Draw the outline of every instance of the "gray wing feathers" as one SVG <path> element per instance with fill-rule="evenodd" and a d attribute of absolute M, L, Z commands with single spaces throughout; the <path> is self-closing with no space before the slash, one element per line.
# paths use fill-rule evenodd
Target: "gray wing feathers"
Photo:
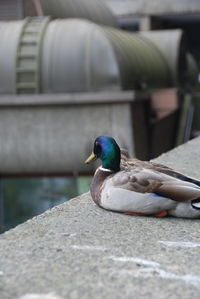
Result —
<path fill-rule="evenodd" d="M 136 167 L 129 171 L 122 171 L 117 174 L 113 177 L 113 185 L 119 188 L 121 188 L 142 193 L 155 193 L 162 196 L 172 199 L 176 201 L 190 201 L 196 198 L 200 197 L 200 188 L 196 185 L 190 182 L 184 181 L 175 177 L 170 176 L 166 174 L 152 169 L 148 169 L 140 167 Z"/>

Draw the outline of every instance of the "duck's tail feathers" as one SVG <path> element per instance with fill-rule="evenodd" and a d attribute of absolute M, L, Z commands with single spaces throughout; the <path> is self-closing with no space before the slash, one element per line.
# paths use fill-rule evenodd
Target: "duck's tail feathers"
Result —
<path fill-rule="evenodd" d="M 191 203 L 192 207 L 198 210 L 200 210 L 200 197 L 198 198 L 197 198 L 191 201 Z"/>

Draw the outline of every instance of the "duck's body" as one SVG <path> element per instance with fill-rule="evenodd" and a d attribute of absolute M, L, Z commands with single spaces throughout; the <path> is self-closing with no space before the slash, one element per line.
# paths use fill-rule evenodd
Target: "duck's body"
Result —
<path fill-rule="evenodd" d="M 104 167 L 109 163 L 104 163 L 106 159 L 102 159 L 103 165 L 96 170 L 91 186 L 91 194 L 93 199 L 96 204 L 105 209 L 130 214 L 164 216 L 169 215 L 177 217 L 194 218 L 200 218 L 200 181 L 185 176 L 169 168 L 162 165 L 149 162 L 141 161 L 134 159 L 129 159 L 122 155 L 121 164 L 118 165 L 120 158 L 118 158 L 118 162 L 112 167 Z M 110 137 L 100 137 L 97 141 L 99 147 L 99 141 L 105 156 L 104 143 L 107 144 L 105 148 L 109 148 Z M 98 152 L 95 156 L 98 157 Z"/>

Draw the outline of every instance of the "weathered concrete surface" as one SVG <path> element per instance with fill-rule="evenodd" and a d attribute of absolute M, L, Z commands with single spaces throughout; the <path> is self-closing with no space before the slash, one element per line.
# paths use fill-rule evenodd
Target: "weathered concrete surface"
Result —
<path fill-rule="evenodd" d="M 200 245 L 200 220 L 191 220 L 170 218 L 160 219 L 148 217 L 127 216 L 102 210 L 92 202 L 89 195 L 85 194 L 53 209 L 7 232 L 0 237 L 0 299 L 18 298 L 29 293 L 45 294 L 53 292 L 62 298 L 200 298 L 200 261 L 199 257 Z M 160 157 L 158 161 L 190 175 L 200 178 L 200 137 Z"/>
<path fill-rule="evenodd" d="M 5 95 L 0 97 L 0 137 L 4 142 L 0 142 L 0 174 L 42 174 L 46 173 L 51 174 L 91 172 L 95 166 L 88 167 L 83 163 L 83 159 L 86 158 L 92 147 L 95 136 L 112 134 L 122 146 L 128 148 L 130 152 L 135 153 L 135 140 L 131 137 L 136 135 L 133 133 L 131 108 L 135 99 L 135 95 L 131 92 L 97 92 L 99 93 L 49 95 L 29 96 L 23 96 L 17 97 Z M 133 108 L 138 109 L 138 103 Z"/>
<path fill-rule="evenodd" d="M 200 7 L 199 0 L 164 0 L 166 1 L 154 0 L 149 1 L 147 0 L 104 0 L 104 1 L 111 9 L 115 14 L 120 15 L 133 15 L 142 14 L 140 15 L 148 14 L 152 15 L 167 14 L 173 14 L 173 13 L 181 14 L 188 13 L 186 14 L 192 13 L 196 13 L 194 14 L 200 13 Z"/>

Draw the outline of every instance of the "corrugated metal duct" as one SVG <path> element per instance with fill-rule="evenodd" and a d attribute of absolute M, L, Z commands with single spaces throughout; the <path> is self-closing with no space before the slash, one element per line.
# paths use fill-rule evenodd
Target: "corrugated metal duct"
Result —
<path fill-rule="evenodd" d="M 41 15 L 45 16 L 50 16 L 53 18 L 80 18 L 87 19 L 95 23 L 96 23 L 108 26 L 112 26 L 117 27 L 117 19 L 112 13 L 109 7 L 101 0 L 43 0 L 25 0 L 25 15 L 28 16 Z"/>
<path fill-rule="evenodd" d="M 171 75 L 170 70 L 165 57 L 158 47 L 147 38 L 139 34 L 135 34 L 127 33 L 123 31 L 104 27 L 102 30 L 107 37 L 111 44 L 115 52 L 118 63 L 120 69 L 121 83 L 122 89 L 135 89 L 158 88 L 162 87 L 173 86 L 174 82 Z"/>
<path fill-rule="evenodd" d="M 193 54 L 187 53 L 186 57 L 187 59 L 187 70 L 186 77 L 185 81 L 186 81 L 188 87 L 200 87 L 198 79 L 199 73 L 199 69 L 197 63 L 192 55 Z"/>
<path fill-rule="evenodd" d="M 56 93 L 94 91 L 101 90 L 120 90 L 120 76 L 117 61 L 111 45 L 108 39 L 102 32 L 99 26 L 88 21 L 79 19 L 57 20 L 49 22 L 49 18 L 28 18 L 22 21 L 7 22 L 0 22 L 0 36 L 1 40 L 0 51 L 0 94 L 9 94 Z"/>
<path fill-rule="evenodd" d="M 103 33 L 100 27 L 93 23 L 79 19 L 69 19 L 67 20 L 56 20 L 49 23 L 44 36 L 41 57 L 41 93 L 48 93 L 81 92 L 89 91 L 108 90 L 118 90 L 121 88 L 119 68 L 114 52 L 109 40 Z"/>
<path fill-rule="evenodd" d="M 180 85 L 184 84 L 184 76 L 186 69 L 187 64 L 186 61 L 186 43 L 185 36 L 183 33 L 183 31 L 178 29 L 179 30 L 156 30 L 150 31 L 144 32 L 146 31 L 141 31 L 140 34 L 148 39 L 148 40 L 153 42 L 161 51 L 167 62 L 169 66 L 172 78 L 173 81 L 175 85 Z"/>
<path fill-rule="evenodd" d="M 0 63 L 1 67 L 0 84 L 0 93 L 54 93 L 77 92 L 106 90 L 158 88 L 173 86 L 177 83 L 162 51 L 149 39 L 139 34 L 132 34 L 108 27 L 101 27 L 91 22 L 80 19 L 70 19 L 49 21 L 47 18 L 30 18 L 22 21 L 7 23 L 0 23 L 1 40 L 0 53 Z M 180 53 L 176 54 L 178 60 Z M 9 77 L 9 81 L 4 79 Z M 16 86 L 13 85 L 16 80 Z"/>

